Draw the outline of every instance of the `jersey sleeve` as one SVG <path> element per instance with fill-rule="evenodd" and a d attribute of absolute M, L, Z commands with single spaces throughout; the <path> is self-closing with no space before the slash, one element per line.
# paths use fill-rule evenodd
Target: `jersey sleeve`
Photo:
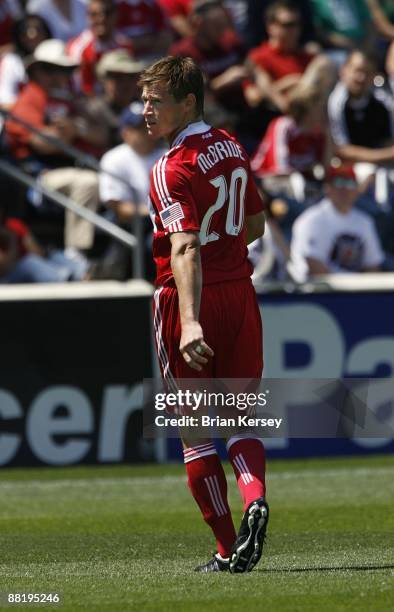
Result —
<path fill-rule="evenodd" d="M 345 119 L 345 115 L 346 91 L 340 82 L 329 97 L 327 106 L 330 131 L 333 141 L 336 146 L 344 146 L 350 144 L 350 141 Z"/>
<path fill-rule="evenodd" d="M 159 226 L 161 225 L 165 234 L 186 231 L 200 231 L 200 224 L 197 209 L 191 189 L 191 178 L 185 169 L 179 162 L 169 159 L 168 155 L 164 155 L 155 165 L 152 171 L 151 180 L 151 199 L 157 213 L 159 220 Z"/>

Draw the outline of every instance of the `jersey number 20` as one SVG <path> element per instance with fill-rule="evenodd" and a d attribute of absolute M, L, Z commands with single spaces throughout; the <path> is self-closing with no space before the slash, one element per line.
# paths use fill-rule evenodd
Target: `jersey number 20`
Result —
<path fill-rule="evenodd" d="M 215 202 L 207 211 L 202 221 L 199 235 L 201 246 L 219 239 L 220 235 L 214 231 L 210 231 L 211 222 L 214 214 L 222 208 L 228 202 L 225 230 L 228 235 L 235 236 L 241 232 L 244 220 L 244 204 L 245 194 L 248 177 L 246 170 L 242 167 L 238 167 L 232 171 L 229 187 L 225 176 L 221 175 L 209 181 L 218 191 L 217 198 Z"/>

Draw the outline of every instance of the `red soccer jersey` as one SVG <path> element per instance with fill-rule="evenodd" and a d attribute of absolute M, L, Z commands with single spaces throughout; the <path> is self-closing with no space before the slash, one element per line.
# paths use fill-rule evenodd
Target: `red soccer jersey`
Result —
<path fill-rule="evenodd" d="M 249 277 L 252 271 L 248 256 L 244 230 L 244 217 L 261 212 L 264 207 L 255 185 L 246 153 L 236 139 L 225 132 L 211 127 L 201 121 L 189 125 L 176 138 L 171 149 L 156 163 L 151 174 L 151 214 L 154 225 L 153 253 L 157 268 L 156 285 L 160 286 L 174 283 L 170 261 L 171 251 L 170 233 L 186 231 L 199 232 L 204 285 Z"/>
<path fill-rule="evenodd" d="M 68 43 L 67 48 L 68 55 L 80 63 L 80 90 L 87 95 L 93 94 L 97 88 L 97 79 L 95 70 L 98 62 L 105 53 L 121 48 L 133 53 L 133 46 L 130 40 L 121 34 L 116 32 L 111 40 L 104 43 L 96 39 L 92 31 L 88 28 Z"/>
<path fill-rule="evenodd" d="M 314 164 L 323 162 L 325 139 L 323 132 L 318 128 L 306 130 L 297 126 L 292 118 L 288 116 L 282 116 L 273 120 L 270 124 L 265 135 L 251 161 L 251 167 L 254 173 L 259 177 L 271 175 L 287 175 L 294 171 L 307 172 L 311 170 Z"/>

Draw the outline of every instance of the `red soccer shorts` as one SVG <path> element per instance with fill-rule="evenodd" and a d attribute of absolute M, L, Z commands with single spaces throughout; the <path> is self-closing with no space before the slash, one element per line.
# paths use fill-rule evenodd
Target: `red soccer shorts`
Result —
<path fill-rule="evenodd" d="M 204 335 L 204 339 L 213 350 L 215 354 L 213 358 L 208 358 L 208 363 L 200 373 L 188 366 L 179 350 L 181 334 L 177 289 L 170 286 L 160 287 L 155 292 L 153 306 L 156 347 L 158 355 L 162 376 L 167 382 L 180 378 L 248 378 L 261 379 L 263 364 L 262 324 L 254 288 L 249 278 L 203 286 L 200 313 L 200 322 Z"/>

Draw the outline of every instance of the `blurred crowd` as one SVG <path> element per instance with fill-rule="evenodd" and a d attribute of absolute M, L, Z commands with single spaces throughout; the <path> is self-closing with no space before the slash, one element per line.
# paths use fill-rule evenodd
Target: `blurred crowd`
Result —
<path fill-rule="evenodd" d="M 92 225 L 88 220 L 50 200 L 47 193 L 62 194 L 84 209 L 99 214 L 137 236 L 143 253 L 144 275 L 152 281 L 151 236 L 148 202 L 150 168 L 165 150 L 164 144 L 147 137 L 137 81 L 142 70 L 156 59 L 167 54 L 193 57 L 206 76 L 205 121 L 236 136 L 250 155 L 254 174 L 266 204 L 268 222 L 265 237 L 250 246 L 250 257 L 255 266 L 254 279 L 307 281 L 310 277 L 339 272 L 394 271 L 394 0 L 89 0 L 0 0 L 0 135 L 1 159 L 35 180 L 29 187 L 9 177 L 0 164 L 0 283 L 51 282 L 98 279 L 126 280 L 132 276 L 133 264 L 130 250 Z"/>

